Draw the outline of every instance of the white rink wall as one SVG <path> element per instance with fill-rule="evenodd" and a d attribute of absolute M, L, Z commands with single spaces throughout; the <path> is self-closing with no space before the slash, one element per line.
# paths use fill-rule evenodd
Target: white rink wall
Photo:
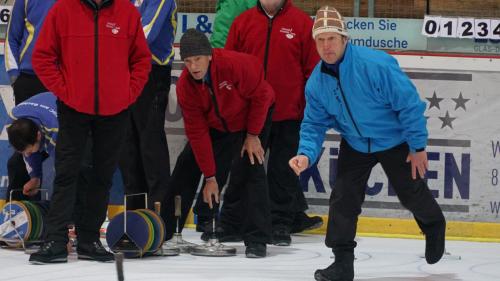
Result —
<path fill-rule="evenodd" d="M 452 56 L 419 55 L 399 53 L 394 55 L 417 88 L 423 101 L 427 103 L 426 115 L 428 119 L 429 140 L 427 149 L 429 160 L 428 185 L 445 212 L 448 220 L 472 222 L 499 222 L 498 214 L 500 207 L 500 184 L 497 177 L 500 166 L 500 126 L 496 125 L 500 117 L 500 59 Z M 333 131 L 329 131 L 324 146 L 324 151 L 318 164 L 301 180 L 309 203 L 311 212 L 326 215 L 328 210 L 328 200 L 335 176 L 336 164 L 340 137 Z M 367 193 L 362 215 L 372 217 L 411 218 L 410 213 L 402 208 L 393 191 L 389 188 L 387 178 L 378 164 L 374 169 L 367 187 Z M 181 114 L 176 102 L 175 85 L 172 85 L 167 115 L 166 127 L 171 155 L 172 168 L 177 156 L 186 141 L 182 127 Z M 173 81 L 180 75 L 181 62 L 177 61 L 174 66 Z"/>

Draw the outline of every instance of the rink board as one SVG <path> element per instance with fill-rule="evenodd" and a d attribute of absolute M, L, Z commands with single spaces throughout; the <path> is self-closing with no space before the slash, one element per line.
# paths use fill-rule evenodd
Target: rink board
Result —
<path fill-rule="evenodd" d="M 436 199 L 442 207 L 448 220 L 457 222 L 456 226 L 449 224 L 453 236 L 467 237 L 500 238 L 498 213 L 500 209 L 500 185 L 498 181 L 500 162 L 500 128 L 495 121 L 500 120 L 498 90 L 500 86 L 500 60 L 488 58 L 425 55 L 400 53 L 394 55 L 414 83 L 427 107 L 425 114 L 428 118 L 429 140 L 427 149 L 429 160 L 428 184 Z M 320 161 L 301 178 L 301 183 L 309 203 L 311 213 L 326 215 L 328 208 L 328 199 L 335 180 L 340 137 L 334 131 L 328 131 Z M 384 226 L 384 222 L 377 222 L 378 217 L 396 222 L 412 221 L 410 213 L 401 207 L 380 166 L 376 166 L 369 180 L 366 191 L 366 198 L 360 223 L 360 232 L 367 225 L 374 224 Z M 169 144 L 172 168 L 178 154 L 186 142 L 180 110 L 177 104 L 175 93 L 175 84 L 180 74 L 182 64 L 177 60 L 174 65 L 170 98 L 166 118 L 165 127 Z M 0 90 L 1 99 L 0 110 L 0 189 L 5 191 L 8 181 L 5 165 L 11 150 L 6 139 L 5 124 L 7 120 L 7 111 L 13 107 L 12 92 L 10 86 L 2 86 Z M 121 176 L 116 172 L 110 204 L 110 214 L 120 209 L 123 198 Z M 401 233 L 396 226 L 380 230 L 368 228 L 366 232 L 389 233 Z M 45 184 L 50 185 L 52 167 L 46 167 Z M 403 223 L 401 229 L 413 229 Z M 403 234 L 419 233 L 413 230 Z M 462 226 L 459 222 L 467 223 Z"/>

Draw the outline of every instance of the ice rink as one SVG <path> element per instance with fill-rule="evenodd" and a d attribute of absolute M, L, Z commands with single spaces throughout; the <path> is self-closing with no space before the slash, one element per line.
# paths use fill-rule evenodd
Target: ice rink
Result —
<path fill-rule="evenodd" d="M 188 281 L 200 280 L 251 281 L 292 280 L 314 280 L 313 274 L 316 269 L 328 266 L 334 260 L 331 251 L 324 246 L 322 235 L 304 235 L 293 236 L 293 244 L 289 247 L 268 246 L 268 257 L 263 259 L 249 259 L 244 257 L 244 246 L 240 243 L 226 243 L 237 248 L 238 252 L 237 257 L 196 257 L 188 254 L 172 257 L 152 257 L 141 259 L 127 259 L 124 263 L 124 272 L 125 280 L 151 281 L 177 280 Z M 488 243 L 453 241 L 447 241 L 448 255 L 436 265 L 427 265 L 422 257 L 424 249 L 425 240 L 359 237 L 355 265 L 356 275 L 355 280 L 390 281 L 500 281 L 500 243 Z M 67 264 L 45 265 L 30 265 L 26 254 L 21 250 L 0 249 L 0 262 L 2 270 L 0 280 L 16 280 L 47 281 L 62 280 L 79 281 L 118 280 L 114 263 L 100 263 L 77 260 L 76 254 L 71 254 Z M 188 228 L 183 235 L 186 241 L 200 243 L 199 234 Z"/>

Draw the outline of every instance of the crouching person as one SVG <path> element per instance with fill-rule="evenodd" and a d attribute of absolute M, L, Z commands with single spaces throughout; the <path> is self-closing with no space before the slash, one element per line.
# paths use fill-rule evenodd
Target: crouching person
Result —
<path fill-rule="evenodd" d="M 268 140 L 272 106 L 275 98 L 273 90 L 264 79 L 263 67 L 257 58 L 249 55 L 221 49 L 212 49 L 207 37 L 202 33 L 190 28 L 182 37 L 180 43 L 180 55 L 186 66 L 177 83 L 177 97 L 183 116 L 188 142 L 177 160 L 168 188 L 167 201 L 164 205 L 167 209 L 167 237 L 172 236 L 175 226 L 173 203 L 175 195 L 181 194 L 183 202 L 181 228 L 190 209 L 202 174 L 204 178 L 202 189 L 204 200 L 213 208 L 215 203 L 219 203 L 219 195 L 228 173 L 231 168 L 231 184 L 235 186 L 242 201 L 243 233 L 247 257 L 266 257 L 266 244 L 271 240 L 271 223 L 267 181 L 263 164 L 265 152 L 263 148 Z M 237 153 L 242 155 L 236 159 L 232 170 L 231 163 Z"/>

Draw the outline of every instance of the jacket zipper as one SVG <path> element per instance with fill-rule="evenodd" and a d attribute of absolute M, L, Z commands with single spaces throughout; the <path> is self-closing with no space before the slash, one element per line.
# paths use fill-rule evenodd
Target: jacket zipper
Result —
<path fill-rule="evenodd" d="M 221 116 L 218 105 L 215 95 L 210 86 L 208 88 L 214 107 L 217 118 L 218 117 L 222 124 L 225 130 L 225 132 L 229 133 L 229 130 L 226 122 L 224 118 Z"/>
<path fill-rule="evenodd" d="M 268 25 L 267 34 L 265 51 L 264 58 L 264 80 L 266 80 L 267 76 L 267 69 L 269 50 L 271 33 L 272 29 L 272 25 L 274 17 L 272 18 L 268 18 Z"/>
<path fill-rule="evenodd" d="M 340 82 L 340 77 L 339 75 L 338 82 L 342 98 L 346 107 L 348 114 L 355 128 L 355 129 L 361 138 L 365 138 L 364 137 L 361 133 L 354 119 L 351 111 L 346 99 L 342 86 Z M 366 138 L 368 139 L 368 153 L 372 152 L 371 151 L 371 143 L 370 138 Z"/>
<path fill-rule="evenodd" d="M 94 110 L 96 115 L 100 114 L 99 113 L 99 104 L 98 85 L 99 87 L 98 78 L 98 73 L 99 75 L 98 68 L 98 15 L 99 11 L 100 10 L 96 9 L 94 15 L 95 24 L 94 28 L 95 36 L 95 41 L 94 48 L 95 46 L 95 51 L 94 64 L 95 62 L 94 69 L 95 73 L 94 94 Z"/>
<path fill-rule="evenodd" d="M 264 66 L 264 78 L 266 81 L 267 75 L 267 67 L 269 51 L 270 41 L 271 34 L 273 21 L 276 16 L 281 13 L 286 3 L 284 2 L 283 4 L 273 17 L 269 17 L 269 16 L 261 5 L 260 2 L 256 2 L 259 7 L 261 11 L 268 19 L 268 25 L 266 43 L 263 66 Z"/>

